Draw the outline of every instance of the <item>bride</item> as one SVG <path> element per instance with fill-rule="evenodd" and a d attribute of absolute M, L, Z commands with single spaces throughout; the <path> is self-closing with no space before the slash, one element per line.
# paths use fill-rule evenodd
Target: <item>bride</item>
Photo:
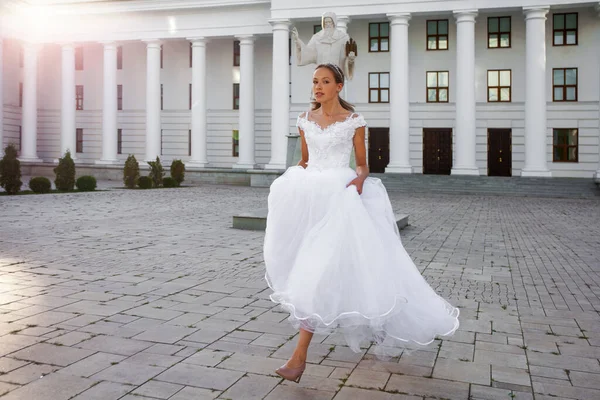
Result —
<path fill-rule="evenodd" d="M 351 349 L 359 353 L 361 344 L 375 343 L 379 352 L 402 348 L 410 344 L 427 345 L 437 336 L 452 335 L 458 327 L 459 310 L 435 293 L 422 276 L 403 247 L 386 189 L 379 179 L 371 178 L 366 164 L 365 131 L 366 122 L 361 115 L 354 113 L 353 106 L 339 97 L 345 80 L 342 70 L 334 64 L 321 64 L 315 70 L 313 76 L 313 103 L 310 111 L 301 114 L 297 121 L 302 147 L 302 156 L 298 166 L 291 167 L 271 185 L 268 201 L 268 213 L 264 247 L 267 283 L 273 291 L 270 298 L 290 313 L 289 321 L 299 330 L 299 339 L 293 355 L 276 373 L 286 379 L 298 382 L 305 369 L 308 348 L 314 333 L 326 334 L 340 332 Z M 356 159 L 356 172 L 348 166 L 353 147 Z"/>

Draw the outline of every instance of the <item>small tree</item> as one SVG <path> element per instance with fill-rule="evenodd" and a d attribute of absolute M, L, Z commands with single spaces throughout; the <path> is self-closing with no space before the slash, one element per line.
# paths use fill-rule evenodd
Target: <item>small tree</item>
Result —
<path fill-rule="evenodd" d="M 15 194 L 19 192 L 22 184 L 21 177 L 20 162 L 17 158 L 18 153 L 14 145 L 10 144 L 5 147 L 5 155 L 0 161 L 0 186 L 4 188 L 8 194 Z"/>
<path fill-rule="evenodd" d="M 123 174 L 123 181 L 126 187 L 132 189 L 136 187 L 138 179 L 140 178 L 139 164 L 134 155 L 129 155 L 125 163 Z"/>
<path fill-rule="evenodd" d="M 173 160 L 173 161 L 170 168 L 170 172 L 171 178 L 172 178 L 177 182 L 177 186 L 180 186 L 183 181 L 184 181 L 185 173 L 185 167 L 184 163 L 180 160 Z"/>
<path fill-rule="evenodd" d="M 149 164 L 151 168 L 149 176 L 152 180 L 154 185 L 154 187 L 158 187 L 162 185 L 162 183 L 164 175 L 164 170 L 162 165 L 158 156 L 157 156 L 155 161 L 154 162 L 150 161 L 147 163 Z"/>
<path fill-rule="evenodd" d="M 74 189 L 75 183 L 75 164 L 71 156 L 70 151 L 67 150 L 64 157 L 59 159 L 58 167 L 54 168 L 55 175 L 56 173 L 55 185 L 58 190 L 65 191 L 69 191 Z"/>

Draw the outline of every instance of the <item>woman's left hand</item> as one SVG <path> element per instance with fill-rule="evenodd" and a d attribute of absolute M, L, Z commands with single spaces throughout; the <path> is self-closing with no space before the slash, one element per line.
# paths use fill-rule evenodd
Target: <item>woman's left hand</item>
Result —
<path fill-rule="evenodd" d="M 357 189 L 359 195 L 362 194 L 363 189 L 364 179 L 360 177 L 357 177 L 351 181 L 347 186 L 348 187 L 352 185 L 355 185 Z"/>

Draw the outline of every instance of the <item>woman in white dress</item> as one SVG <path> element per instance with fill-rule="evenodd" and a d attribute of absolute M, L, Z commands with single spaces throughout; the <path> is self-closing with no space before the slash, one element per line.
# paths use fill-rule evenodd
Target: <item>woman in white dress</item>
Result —
<path fill-rule="evenodd" d="M 352 106 L 339 97 L 345 79 L 340 68 L 331 63 L 317 66 L 313 75 L 313 102 L 311 111 L 303 113 L 298 117 L 297 123 L 302 145 L 301 160 L 297 166 L 291 167 L 271 185 L 268 201 L 268 213 L 264 247 L 267 282 L 274 293 L 269 297 L 290 313 L 289 321 L 299 329 L 299 339 L 293 355 L 276 373 L 286 379 L 298 382 L 305 368 L 308 348 L 313 334 L 339 332 L 353 351 L 360 352 L 360 346 L 375 342 L 378 352 L 390 353 L 386 349 L 401 349 L 411 344 L 428 345 L 438 336 L 452 335 L 458 327 L 459 310 L 435 293 L 422 276 L 403 247 L 387 192 L 379 179 L 371 178 L 366 164 L 365 131 L 366 122 L 362 116 L 355 113 Z M 349 167 L 353 147 L 355 152 L 356 171 Z"/>

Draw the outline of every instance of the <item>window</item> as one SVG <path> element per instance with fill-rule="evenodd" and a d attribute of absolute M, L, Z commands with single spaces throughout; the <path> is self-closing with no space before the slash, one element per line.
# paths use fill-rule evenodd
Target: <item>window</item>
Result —
<path fill-rule="evenodd" d="M 565 13 L 561 14 L 553 14 L 553 46 L 578 45 L 578 13 Z"/>
<path fill-rule="evenodd" d="M 160 48 L 160 67 L 162 70 L 163 66 L 163 46 L 161 43 Z"/>
<path fill-rule="evenodd" d="M 21 81 L 19 84 L 19 107 L 23 107 L 23 84 Z"/>
<path fill-rule="evenodd" d="M 117 154 L 122 154 L 122 129 L 118 129 L 117 132 Z"/>
<path fill-rule="evenodd" d="M 385 22 L 386 23 L 369 23 L 369 52 L 389 52 L 389 23 Z"/>
<path fill-rule="evenodd" d="M 240 66 L 240 42 L 236 40 L 233 45 L 233 66 Z"/>
<path fill-rule="evenodd" d="M 290 67 L 292 64 L 292 50 L 291 45 L 292 47 L 292 42 L 291 38 L 289 38 L 288 43 L 289 62 Z"/>
<path fill-rule="evenodd" d="M 189 87 L 189 110 L 193 109 L 192 108 L 192 85 L 190 82 Z"/>
<path fill-rule="evenodd" d="M 322 29 L 322 25 L 318 24 L 320 25 L 314 25 L 313 28 L 313 34 L 315 34 L 321 31 Z"/>
<path fill-rule="evenodd" d="M 577 101 L 577 85 L 578 81 L 577 72 L 577 68 L 555 68 L 553 71 L 553 101 L 557 102 L 568 101 Z"/>
<path fill-rule="evenodd" d="M 369 103 L 389 103 L 389 73 L 385 72 L 386 73 L 369 73 Z"/>
<path fill-rule="evenodd" d="M 118 70 L 122 70 L 123 68 L 123 50 L 122 46 L 118 46 L 120 47 L 117 47 L 117 68 Z"/>
<path fill-rule="evenodd" d="M 160 97 L 161 95 L 160 102 L 160 109 L 163 110 L 163 84 L 161 84 L 160 87 Z"/>
<path fill-rule="evenodd" d="M 578 162 L 578 129 L 553 129 L 553 162 Z"/>
<path fill-rule="evenodd" d="M 448 19 L 444 20 L 427 20 L 427 50 L 448 50 Z"/>
<path fill-rule="evenodd" d="M 191 144 L 191 131 L 192 133 L 191 129 L 189 130 L 188 131 L 188 156 L 191 156 L 191 150 L 192 152 L 191 147 L 192 149 Z"/>
<path fill-rule="evenodd" d="M 507 48 L 511 47 L 511 17 L 488 17 L 488 48 Z"/>
<path fill-rule="evenodd" d="M 123 90 L 123 85 L 117 85 L 117 110 L 123 110 L 123 93 L 122 88 Z"/>
<path fill-rule="evenodd" d="M 233 109 L 235 110 L 239 110 L 239 98 L 240 84 L 238 83 L 234 83 L 233 86 Z"/>
<path fill-rule="evenodd" d="M 237 130 L 233 130 L 232 141 L 232 156 L 235 157 L 239 157 L 239 131 Z"/>
<path fill-rule="evenodd" d="M 84 68 L 83 47 L 76 47 L 75 50 L 75 69 L 78 70 L 83 70 Z"/>
<path fill-rule="evenodd" d="M 21 68 L 24 67 L 24 48 L 22 44 L 19 48 L 19 65 Z"/>
<path fill-rule="evenodd" d="M 19 126 L 18 137 L 18 151 L 21 152 L 22 148 L 22 128 L 23 127 Z"/>
<path fill-rule="evenodd" d="M 189 67 L 192 68 L 193 64 L 193 43 L 190 42 L 189 51 Z"/>
<path fill-rule="evenodd" d="M 161 144 L 160 153 L 161 157 L 163 154 L 163 129 L 161 129 L 160 134 L 160 140 Z"/>
<path fill-rule="evenodd" d="M 427 102 L 449 102 L 448 90 L 449 91 L 449 71 L 431 71 L 427 73 Z"/>
<path fill-rule="evenodd" d="M 84 89 L 83 85 L 76 85 L 76 110 L 83 110 L 84 90 Z"/>
<path fill-rule="evenodd" d="M 81 128 L 76 128 L 76 153 L 83 153 L 83 129 Z"/>
<path fill-rule="evenodd" d="M 511 70 L 488 70 L 488 102 L 511 102 Z"/>

